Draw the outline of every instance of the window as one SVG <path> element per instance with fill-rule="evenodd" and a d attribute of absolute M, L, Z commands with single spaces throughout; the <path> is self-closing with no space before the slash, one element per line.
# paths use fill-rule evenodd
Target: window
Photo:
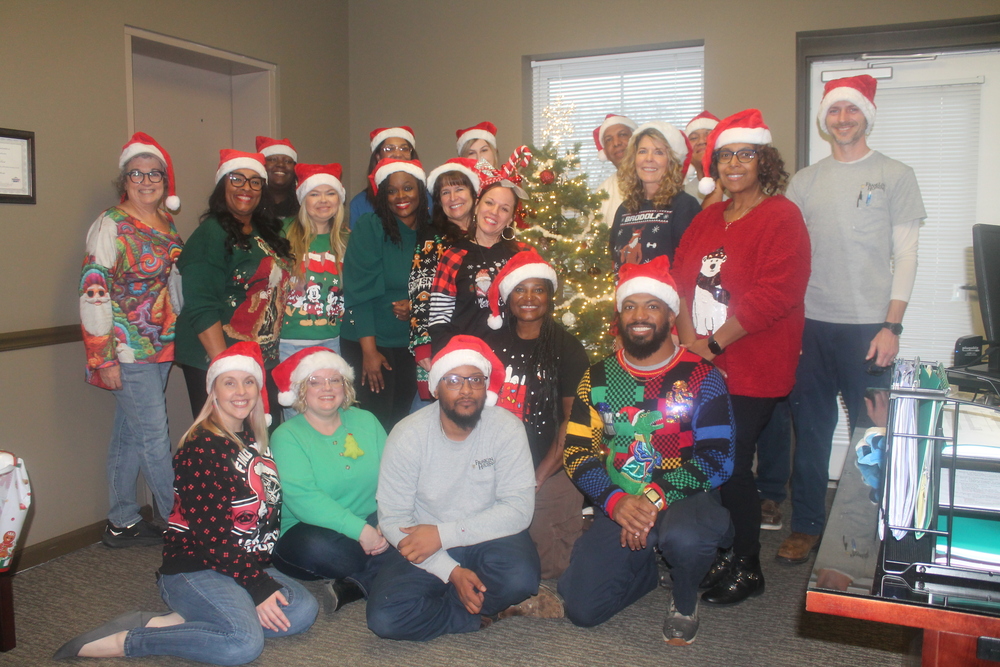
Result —
<path fill-rule="evenodd" d="M 581 142 L 581 170 L 587 173 L 590 187 L 595 190 L 614 170 L 613 164 L 599 161 L 593 139 L 593 130 L 600 125 L 608 113 L 621 113 L 639 123 L 651 120 L 666 120 L 682 131 L 687 122 L 704 109 L 704 46 L 685 47 L 583 57 L 531 60 L 533 86 L 532 111 L 534 144 L 540 146 L 546 142 L 546 129 L 556 130 L 560 137 L 560 145 L 568 149 Z"/>

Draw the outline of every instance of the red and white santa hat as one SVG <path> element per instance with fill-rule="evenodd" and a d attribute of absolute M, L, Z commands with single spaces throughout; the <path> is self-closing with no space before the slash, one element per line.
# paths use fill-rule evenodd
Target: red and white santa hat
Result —
<path fill-rule="evenodd" d="M 370 132 L 370 148 L 373 153 L 382 142 L 391 137 L 400 138 L 408 141 L 411 147 L 415 148 L 415 141 L 413 129 L 405 125 L 396 127 L 378 128 Z"/>
<path fill-rule="evenodd" d="M 227 174 L 238 169 L 250 169 L 254 171 L 262 178 L 267 181 L 267 173 L 265 167 L 265 156 L 260 153 L 251 153 L 239 151 L 232 149 L 221 149 L 219 165 L 215 177 L 216 185 Z"/>
<path fill-rule="evenodd" d="M 826 119 L 829 108 L 836 102 L 845 101 L 857 106 L 862 112 L 867 121 L 866 136 L 870 133 L 874 125 L 876 114 L 876 106 L 874 100 L 878 81 L 870 75 L 859 75 L 852 77 L 848 77 L 832 80 L 826 83 L 823 96 L 817 117 L 822 130 L 829 134 Z"/>
<path fill-rule="evenodd" d="M 372 187 L 373 193 L 377 194 L 380 184 L 386 180 L 391 174 L 402 171 L 409 174 L 426 184 L 426 175 L 419 160 L 408 160 L 390 159 L 386 158 L 379 161 L 373 171 L 369 176 L 369 181 Z"/>
<path fill-rule="evenodd" d="M 346 192 L 341 180 L 342 168 L 338 162 L 324 165 L 297 163 L 294 169 L 298 185 L 296 189 L 296 195 L 299 203 L 301 204 L 309 192 L 318 186 L 323 184 L 331 186 L 336 190 L 340 198 L 343 207 L 346 196 Z"/>
<path fill-rule="evenodd" d="M 690 159 L 692 148 L 687 136 L 667 121 L 648 121 L 637 127 L 629 140 L 629 147 L 638 141 L 644 131 L 653 129 L 660 133 L 666 140 L 671 150 L 682 165 L 682 173 L 686 173 L 690 164 Z"/>
<path fill-rule="evenodd" d="M 206 379 L 206 391 L 211 394 L 215 380 L 219 375 L 232 371 L 241 371 L 251 374 L 257 382 L 267 425 L 271 425 L 271 418 L 267 392 L 265 384 L 265 374 L 262 353 L 258 343 L 250 341 L 241 341 L 232 345 L 214 358 L 208 368 Z"/>
<path fill-rule="evenodd" d="M 274 155 L 284 155 L 290 157 L 293 161 L 297 161 L 297 153 L 294 147 L 288 138 L 278 140 L 264 136 L 256 136 L 256 151 L 267 157 Z"/>
<path fill-rule="evenodd" d="M 685 134 L 690 135 L 692 132 L 705 129 L 710 130 L 714 129 L 721 120 L 708 111 L 705 110 L 689 121 L 685 128 Z"/>
<path fill-rule="evenodd" d="M 705 195 L 712 193 L 715 189 L 715 180 L 709 175 L 715 150 L 731 144 L 744 143 L 759 145 L 771 144 L 772 136 L 768 126 L 764 123 L 760 110 L 750 108 L 740 111 L 722 120 L 711 133 L 708 138 L 702 161 L 705 176 L 699 182 L 698 191 Z"/>
<path fill-rule="evenodd" d="M 484 140 L 492 146 L 495 152 L 497 149 L 497 143 L 496 139 L 497 129 L 495 125 L 487 121 L 485 121 L 469 128 L 456 130 L 457 144 L 457 152 L 461 157 L 463 145 L 467 142 L 476 139 L 480 139 Z"/>
<path fill-rule="evenodd" d="M 679 297 L 676 284 L 670 273 L 670 263 L 667 256 L 662 255 L 645 264 L 625 264 L 620 268 L 618 286 L 616 292 L 616 303 L 618 312 L 621 312 L 623 302 L 627 297 L 637 294 L 649 294 L 661 300 L 675 313 L 679 313 Z"/>
<path fill-rule="evenodd" d="M 619 124 L 625 125 L 634 131 L 639 125 L 629 118 L 622 115 L 612 113 L 607 115 L 601 125 L 594 129 L 593 134 L 594 141 L 598 152 L 598 156 L 601 161 L 608 161 L 602 143 L 603 133 L 608 127 Z"/>
<path fill-rule="evenodd" d="M 473 186 L 473 194 L 478 193 L 480 186 L 480 174 L 476 168 L 477 160 L 470 158 L 457 157 L 450 159 L 443 164 L 432 170 L 427 176 L 427 189 L 432 192 L 438 178 L 442 175 L 449 172 L 458 172 L 466 176 L 471 182 Z"/>
<path fill-rule="evenodd" d="M 181 203 L 179 198 L 176 194 L 176 186 L 175 175 L 171 158 L 168 152 L 164 149 L 150 135 L 137 131 L 123 147 L 119 160 L 119 169 L 123 169 L 130 160 L 140 154 L 149 153 L 159 158 L 164 164 L 167 174 L 167 197 L 164 202 L 167 209 L 173 212 L 179 211 Z M 122 196 L 122 203 L 126 197 Z"/>
<path fill-rule="evenodd" d="M 279 390 L 278 401 L 281 405 L 287 407 L 292 406 L 298 394 L 301 383 L 307 379 L 318 370 L 330 369 L 340 373 L 346 383 L 353 383 L 355 377 L 353 368 L 339 355 L 325 347 L 319 346 L 311 346 L 298 351 L 276 366 L 272 372 L 272 376 Z"/>
<path fill-rule="evenodd" d="M 506 302 L 511 291 L 522 281 L 533 278 L 548 280 L 551 284 L 554 292 L 558 286 L 556 271 L 533 248 L 515 253 L 498 273 L 489 288 L 487 295 L 490 307 L 491 313 L 487 320 L 488 326 L 497 331 L 502 325 L 503 319 L 500 301 Z"/>
<path fill-rule="evenodd" d="M 505 378 L 505 366 L 485 342 L 476 337 L 462 334 L 454 336 L 444 348 L 433 357 L 428 377 L 428 384 L 433 394 L 437 397 L 437 386 L 442 377 L 460 366 L 471 365 L 478 369 L 488 378 L 486 406 L 496 405 L 499 393 Z"/>

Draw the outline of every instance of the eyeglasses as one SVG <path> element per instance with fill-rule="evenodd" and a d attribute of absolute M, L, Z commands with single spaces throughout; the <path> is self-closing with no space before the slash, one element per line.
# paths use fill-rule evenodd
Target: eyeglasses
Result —
<path fill-rule="evenodd" d="M 265 182 L 265 180 L 259 177 L 252 177 L 248 179 L 246 176 L 236 173 L 232 173 L 227 177 L 234 188 L 242 188 L 244 184 L 248 183 L 251 190 L 258 191 L 262 189 Z"/>
<path fill-rule="evenodd" d="M 345 383 L 342 377 L 328 377 L 310 376 L 307 380 L 308 386 L 312 388 L 327 387 L 327 386 L 334 387 L 341 386 Z"/>
<path fill-rule="evenodd" d="M 158 183 L 162 181 L 165 175 L 163 171 L 159 170 L 152 170 L 149 172 L 143 172 L 137 169 L 127 172 L 127 175 L 130 181 L 134 184 L 141 184 L 144 179 L 148 177 L 150 183 Z"/>
<path fill-rule="evenodd" d="M 757 156 L 757 150 L 753 149 L 742 149 L 735 152 L 727 150 L 720 150 L 715 153 L 716 162 L 720 164 L 727 164 L 731 162 L 734 155 L 736 156 L 739 162 L 744 163 L 752 162 Z"/>
<path fill-rule="evenodd" d="M 407 144 L 400 144 L 396 145 L 390 144 L 384 144 L 381 149 L 382 154 L 387 154 L 395 152 L 402 152 L 410 154 L 412 153 L 412 148 Z"/>
<path fill-rule="evenodd" d="M 482 375 L 477 375 L 465 377 L 455 374 L 443 376 L 441 380 L 445 384 L 446 388 L 453 390 L 457 390 L 463 387 L 467 381 L 469 385 L 473 390 L 479 390 L 485 388 L 487 378 Z"/>

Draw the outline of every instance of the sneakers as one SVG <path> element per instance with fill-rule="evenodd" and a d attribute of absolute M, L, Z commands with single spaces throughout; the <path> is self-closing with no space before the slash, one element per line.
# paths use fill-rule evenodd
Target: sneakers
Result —
<path fill-rule="evenodd" d="M 345 579 L 324 580 L 323 586 L 324 596 L 323 596 L 325 612 L 329 614 L 337 611 L 347 604 L 364 598 L 364 591 L 355 582 Z"/>
<path fill-rule="evenodd" d="M 518 616 L 552 619 L 563 618 L 565 614 L 563 600 L 555 590 L 543 583 L 539 587 L 539 593 L 530 597 L 519 604 L 509 607 L 498 614 L 498 620 Z"/>
<path fill-rule="evenodd" d="M 779 504 L 772 500 L 768 499 L 761 499 L 761 529 L 766 530 L 779 530 L 783 527 L 782 518 L 782 514 L 779 508 Z"/>
<path fill-rule="evenodd" d="M 104 545 L 111 548 L 126 548 L 136 546 L 151 546 L 156 545 L 163 546 L 163 533 L 143 518 L 131 525 L 123 528 L 119 527 L 108 521 L 101 539 Z"/>
<path fill-rule="evenodd" d="M 779 548 L 775 558 L 779 562 L 783 564 L 792 565 L 805 563 L 813 552 L 819 549 L 820 535 L 813 535 L 797 532 L 793 532 L 785 540 Z"/>
<path fill-rule="evenodd" d="M 666 643 L 675 646 L 687 646 L 694 642 L 699 626 L 697 599 L 694 612 L 690 615 L 683 615 L 677 610 L 672 597 L 663 629 L 663 637 Z"/>

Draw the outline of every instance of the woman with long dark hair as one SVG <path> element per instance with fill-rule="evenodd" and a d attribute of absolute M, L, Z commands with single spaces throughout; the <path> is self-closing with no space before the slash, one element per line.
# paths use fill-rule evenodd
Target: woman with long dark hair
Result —
<path fill-rule="evenodd" d="M 395 160 L 420 161 L 415 146 L 415 136 L 412 128 L 405 126 L 378 128 L 370 132 L 370 145 L 371 151 L 367 174 L 370 179 L 378 164 L 384 160 Z M 376 189 L 369 180 L 365 188 L 350 200 L 349 209 L 349 228 L 353 230 L 363 215 L 375 212 Z"/>

